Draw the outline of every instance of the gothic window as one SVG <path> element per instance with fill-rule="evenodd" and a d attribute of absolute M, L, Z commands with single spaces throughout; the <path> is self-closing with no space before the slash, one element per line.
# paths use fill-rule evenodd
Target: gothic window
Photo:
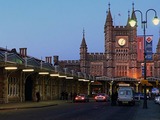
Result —
<path fill-rule="evenodd" d="M 116 73 L 118 77 L 128 76 L 127 75 L 127 66 L 122 65 L 118 65 L 117 67 L 116 65 Z"/>
<path fill-rule="evenodd" d="M 121 55 L 119 54 L 117 55 L 118 59 L 116 60 L 120 60 L 121 59 Z"/>
<path fill-rule="evenodd" d="M 8 80 L 8 96 L 18 96 L 19 87 L 18 80 L 18 79 L 14 77 L 10 77 Z"/>
<path fill-rule="evenodd" d="M 47 96 L 51 95 L 50 94 L 50 86 L 47 86 Z"/>

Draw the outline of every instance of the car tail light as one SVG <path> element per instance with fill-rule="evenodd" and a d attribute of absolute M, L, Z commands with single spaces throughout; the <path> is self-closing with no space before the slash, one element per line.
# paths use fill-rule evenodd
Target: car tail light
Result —
<path fill-rule="evenodd" d="M 81 97 L 81 99 L 84 99 L 84 97 Z"/>
<path fill-rule="evenodd" d="M 97 96 L 95 96 L 95 99 L 97 99 Z"/>

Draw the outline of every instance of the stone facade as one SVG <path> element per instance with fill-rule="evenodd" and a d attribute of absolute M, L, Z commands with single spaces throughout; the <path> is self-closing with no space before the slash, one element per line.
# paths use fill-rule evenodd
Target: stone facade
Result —
<path fill-rule="evenodd" d="M 105 49 L 104 53 L 89 53 L 88 51 L 88 47 L 86 43 L 84 31 L 82 41 L 80 47 L 80 58 L 79 62 L 74 63 L 74 62 L 61 61 L 59 62 L 63 64 L 63 66 L 70 66 L 71 69 L 73 65 L 78 67 L 76 68 L 77 70 L 79 66 L 80 71 L 86 73 L 93 75 L 97 77 L 105 76 L 109 78 L 114 78 L 127 77 L 136 79 L 140 79 L 143 77 L 142 74 L 142 66 L 144 58 L 143 55 L 143 51 L 139 51 L 138 46 L 138 41 L 139 37 L 137 34 L 137 27 L 132 27 L 129 25 L 129 21 L 131 17 L 136 19 L 136 16 L 134 12 L 134 6 L 133 6 L 131 15 L 130 16 L 128 12 L 128 19 L 125 26 L 115 26 L 113 25 L 114 21 L 113 21 L 111 12 L 110 8 L 110 4 L 109 7 L 107 14 L 106 19 L 104 26 L 104 43 Z M 160 56 L 159 58 L 160 52 L 160 41 L 157 46 L 157 49 L 156 53 L 153 53 L 153 60 L 147 61 L 147 77 L 154 77 L 158 78 L 160 77 L 159 70 Z"/>
<path fill-rule="evenodd" d="M 128 18 L 126 21 L 126 25 L 122 26 L 115 26 L 113 21 L 111 12 L 110 8 L 110 4 L 107 13 L 106 20 L 104 26 L 104 52 L 102 53 L 91 53 L 88 51 L 88 47 L 86 43 L 85 34 L 83 30 L 83 34 L 82 41 L 80 47 L 80 58 L 79 62 L 73 63 L 75 62 L 59 61 L 60 66 L 63 62 L 63 66 L 69 66 L 73 69 L 76 65 L 76 69 L 80 69 L 80 72 L 90 74 L 96 77 L 96 80 L 102 83 L 102 85 L 97 85 L 91 84 L 91 92 L 95 91 L 104 92 L 110 94 L 113 86 L 112 81 L 114 81 L 114 87 L 122 82 L 122 83 L 126 83 L 132 85 L 130 86 L 134 87 L 137 92 L 139 91 L 143 92 L 143 85 L 139 83 L 144 77 L 143 69 L 144 55 L 144 48 L 143 44 L 144 42 L 144 38 L 142 41 L 138 40 L 143 38 L 143 36 L 141 36 L 137 35 L 137 26 L 132 28 L 129 24 L 130 18 L 132 18 L 136 19 L 136 16 L 134 12 L 134 3 L 133 5 L 131 13 L 131 16 L 129 12 L 128 13 Z M 160 82 L 160 72 L 159 74 L 160 68 L 160 39 L 157 46 L 156 53 L 152 53 L 152 60 L 146 60 L 146 75 L 148 82 L 149 80 L 149 85 L 147 89 L 147 91 L 151 91 L 152 86 L 153 87 L 157 87 L 159 86 L 158 82 Z"/>
<path fill-rule="evenodd" d="M 135 88 L 136 92 L 143 91 L 143 85 L 139 83 L 139 79 L 143 78 L 142 73 L 143 54 L 138 49 L 138 42 L 137 27 L 132 28 L 129 24 L 130 16 L 128 14 L 128 19 L 125 26 L 114 26 L 111 11 L 109 6 L 108 13 L 106 17 L 104 28 L 104 43 L 105 49 L 104 53 L 89 53 L 85 38 L 85 34 L 83 33 L 82 41 L 80 47 L 80 60 L 59 60 L 58 56 L 53 56 L 53 64 L 52 61 L 52 56 L 46 57 L 46 62 L 33 57 L 27 55 L 27 48 L 20 48 L 20 52 L 17 53 L 16 49 L 8 50 L 0 48 L 0 103 L 18 102 L 29 101 L 36 101 L 36 92 L 40 92 L 41 100 L 48 100 L 61 99 L 61 92 L 74 93 L 84 93 L 90 95 L 94 92 L 105 92 L 108 94 L 112 93 L 113 89 L 116 89 L 116 86 L 121 83 L 125 83 L 129 84 Z M 160 80 L 160 40 L 159 40 L 156 51 L 153 55 L 153 60 L 147 61 L 147 68 L 146 70 L 147 74 L 147 78 L 150 83 L 148 89 L 149 91 L 153 87 L 158 87 Z M 59 72 L 66 75 L 74 76 L 72 80 L 58 77 L 52 77 L 48 75 L 41 75 L 37 73 L 45 71 L 52 73 L 57 73 L 55 66 L 58 66 L 63 69 Z M 84 79 L 90 78 L 88 76 L 97 77 L 92 84 L 91 80 L 88 82 L 83 82 L 78 80 L 80 72 L 84 78 L 86 76 L 88 77 Z M 36 71 L 30 72 L 23 72 L 23 68 L 32 68 Z M 4 68 L 9 66 L 13 66 L 18 68 L 15 70 L 7 70 Z M 134 9 L 134 5 L 133 7 L 131 17 L 136 19 L 136 15 L 133 13 Z"/>

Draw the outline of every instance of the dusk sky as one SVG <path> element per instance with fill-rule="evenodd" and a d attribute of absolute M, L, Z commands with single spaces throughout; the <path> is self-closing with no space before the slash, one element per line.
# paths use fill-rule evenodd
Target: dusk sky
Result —
<path fill-rule="evenodd" d="M 126 24 L 128 16 L 128 11 L 132 11 L 132 3 L 134 2 L 135 9 L 142 10 L 144 19 L 146 10 L 152 8 L 156 10 L 159 18 L 160 18 L 160 13 L 159 0 L 0 0 L 0 39 L 1 43 L 0 47 L 11 49 L 15 47 L 19 53 L 19 48 L 27 48 L 28 55 L 41 59 L 41 57 L 44 61 L 46 56 L 51 56 L 58 55 L 60 60 L 79 60 L 79 50 L 83 35 L 83 28 L 85 31 L 85 37 L 88 48 L 88 52 L 104 52 L 104 25 L 106 18 L 106 12 L 108 9 L 108 3 L 110 2 L 111 13 L 114 20 L 114 24 L 118 26 L 120 25 L 124 26 Z M 152 24 L 152 19 L 154 16 L 154 12 L 150 11 L 147 15 L 148 27 L 147 25 L 146 34 L 153 35 L 153 52 L 155 52 L 159 36 L 160 23 L 157 27 Z M 141 27 L 140 13 L 136 13 L 138 20 L 138 35 L 143 35 L 143 30 Z"/>

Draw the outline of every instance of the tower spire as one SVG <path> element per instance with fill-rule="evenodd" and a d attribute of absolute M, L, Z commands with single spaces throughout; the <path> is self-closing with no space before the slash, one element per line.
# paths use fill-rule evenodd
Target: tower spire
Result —
<path fill-rule="evenodd" d="M 110 10 L 110 1 L 108 4 L 109 12 Z"/>
<path fill-rule="evenodd" d="M 160 27 L 159 30 L 159 37 L 158 46 L 160 46 Z"/>
<path fill-rule="evenodd" d="M 157 46 L 156 51 L 159 57 L 160 55 L 160 27 L 159 29 L 159 38 Z"/>
<path fill-rule="evenodd" d="M 132 3 L 132 10 L 134 10 L 134 3 Z"/>
<path fill-rule="evenodd" d="M 108 11 L 105 13 L 107 13 L 105 25 L 107 26 L 107 22 L 112 25 L 112 16 L 110 10 L 110 3 L 108 3 Z"/>
<path fill-rule="evenodd" d="M 130 26 L 129 22 L 130 20 L 130 11 L 128 9 L 128 15 L 127 26 Z"/>
<path fill-rule="evenodd" d="M 132 3 L 132 13 L 131 18 L 135 20 L 136 20 L 136 16 L 134 10 L 134 3 Z"/>
<path fill-rule="evenodd" d="M 160 37 L 160 27 L 159 29 L 159 39 Z"/>
<path fill-rule="evenodd" d="M 85 31 L 83 27 L 83 38 L 85 38 Z"/>
<path fill-rule="evenodd" d="M 83 36 L 81 44 L 81 48 L 82 47 L 88 48 L 87 47 L 85 39 L 85 31 L 83 27 Z"/>

